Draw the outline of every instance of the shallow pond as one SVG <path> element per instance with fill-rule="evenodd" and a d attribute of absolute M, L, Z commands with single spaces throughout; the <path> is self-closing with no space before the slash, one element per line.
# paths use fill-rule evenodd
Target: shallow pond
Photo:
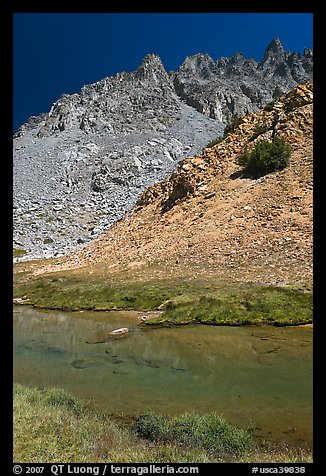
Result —
<path fill-rule="evenodd" d="M 175 328 L 141 328 L 136 313 L 107 312 L 89 312 L 69 313 L 39 310 L 22 306 L 14 306 L 14 381 L 39 386 L 58 386 L 68 389 L 81 398 L 94 401 L 98 407 L 107 409 L 113 413 L 128 416 L 149 409 L 163 413 L 170 414 L 193 410 L 205 413 L 216 411 L 232 423 L 242 427 L 252 425 L 257 437 L 279 442 L 312 446 L 312 327 L 306 326 L 281 328 L 265 326 L 261 327 L 240 327 L 190 326 Z M 111 331 L 121 327 L 128 327 L 130 331 L 127 337 L 111 340 L 105 343 L 92 344 L 88 343 L 96 333 Z"/>

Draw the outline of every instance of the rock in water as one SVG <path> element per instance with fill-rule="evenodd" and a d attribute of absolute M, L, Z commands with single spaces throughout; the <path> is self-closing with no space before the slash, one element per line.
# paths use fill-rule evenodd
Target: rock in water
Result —
<path fill-rule="evenodd" d="M 86 343 L 93 344 L 100 343 L 104 343 L 110 340 L 115 338 L 124 337 L 128 335 L 128 328 L 120 328 L 113 331 L 106 333 L 102 333 L 96 334 L 96 335 L 89 338 L 86 342 Z"/>
<path fill-rule="evenodd" d="M 128 328 L 119 328 L 119 329 L 112 331 L 108 334 L 111 334 L 109 335 L 114 337 L 117 336 L 124 335 L 128 333 Z"/>

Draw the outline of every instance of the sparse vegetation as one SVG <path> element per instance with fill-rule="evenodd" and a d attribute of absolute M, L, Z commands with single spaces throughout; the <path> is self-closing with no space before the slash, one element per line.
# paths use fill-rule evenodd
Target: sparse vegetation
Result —
<path fill-rule="evenodd" d="M 272 172 L 284 169 L 289 163 L 289 158 L 291 151 L 290 145 L 280 136 L 275 136 L 272 142 L 267 140 L 263 140 L 257 143 L 252 151 L 245 150 L 237 159 L 238 164 L 244 167 L 242 174 L 244 177 L 258 178 Z"/>
<path fill-rule="evenodd" d="M 232 118 L 231 120 L 226 126 L 224 130 L 224 137 L 226 137 L 228 133 L 232 133 L 242 122 L 241 117 L 235 114 Z"/>
<path fill-rule="evenodd" d="M 252 137 L 252 140 L 256 139 L 258 136 L 268 131 L 269 129 L 270 128 L 266 125 L 264 124 L 260 124 L 256 126 L 254 133 Z"/>
<path fill-rule="evenodd" d="M 116 424 L 103 412 L 96 411 L 90 404 L 83 404 L 66 390 L 57 388 L 41 389 L 27 387 L 19 384 L 14 384 L 14 460 L 20 462 L 38 463 L 53 462 L 101 462 L 109 460 L 123 462 L 144 462 L 150 460 L 152 447 L 147 446 L 130 431 L 123 429 Z M 155 460 L 155 449 L 152 454 Z"/>
<path fill-rule="evenodd" d="M 147 324 L 164 323 L 178 324 L 197 323 L 223 325 L 271 324 L 281 326 L 308 323 L 312 323 L 312 293 L 286 288 L 271 286 L 248 286 L 244 288 L 234 286 L 219 290 L 211 289 L 200 292 L 184 293 L 169 300 L 167 306 L 163 305 L 164 312 L 156 321 L 152 321 Z"/>
<path fill-rule="evenodd" d="M 311 451 L 300 448 L 290 448 L 286 446 L 273 447 L 265 444 L 261 447 L 254 442 L 249 432 L 231 425 L 217 415 L 199 415 L 194 413 L 168 418 L 153 414 L 141 415 L 135 423 L 137 433 L 132 429 L 133 424 L 125 420 L 122 427 L 121 418 L 116 422 L 104 411 L 96 410 L 91 403 L 81 403 L 76 397 L 65 390 L 57 388 L 41 389 L 28 387 L 20 384 L 14 384 L 14 462 L 25 463 L 53 463 L 86 462 L 91 463 L 113 461 L 121 463 L 147 462 L 156 463 L 219 462 L 312 462 Z"/>
<path fill-rule="evenodd" d="M 213 147 L 225 139 L 228 134 L 234 132 L 235 129 L 242 123 L 241 119 L 238 115 L 234 115 L 228 124 L 226 125 L 222 136 L 211 141 L 206 145 L 206 148 L 211 148 Z"/>
<path fill-rule="evenodd" d="M 14 258 L 19 257 L 21 257 L 27 254 L 27 251 L 23 249 L 15 249 L 14 247 L 13 252 L 13 256 Z"/>
<path fill-rule="evenodd" d="M 226 136 L 222 136 L 220 137 L 215 139 L 209 142 L 206 146 L 206 148 L 211 148 L 213 147 L 222 141 L 225 137 Z"/>
<path fill-rule="evenodd" d="M 276 101 L 274 100 L 266 104 L 264 108 L 263 107 L 263 111 L 270 112 L 273 110 L 274 106 Z"/>
<path fill-rule="evenodd" d="M 163 283 L 148 283 L 147 285 L 128 283 L 122 283 L 97 279 L 82 280 L 72 276 L 58 275 L 50 275 L 42 277 L 31 279 L 26 282 L 18 283 L 14 286 L 16 297 L 27 295 L 30 303 L 40 307 L 73 311 L 82 309 L 97 310 L 137 309 L 142 310 L 149 310 L 157 308 L 163 302 L 170 298 L 172 292 L 174 296 L 173 285 L 164 287 Z"/>

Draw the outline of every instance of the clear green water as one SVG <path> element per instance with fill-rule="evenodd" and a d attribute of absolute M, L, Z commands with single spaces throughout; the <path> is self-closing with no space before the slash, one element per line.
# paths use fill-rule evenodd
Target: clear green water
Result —
<path fill-rule="evenodd" d="M 66 313 L 22 307 L 14 307 L 14 381 L 39 386 L 58 386 L 68 389 L 81 398 L 94 401 L 97 406 L 125 416 L 133 415 L 146 409 L 168 414 L 194 410 L 205 413 L 216 411 L 232 423 L 242 427 L 253 424 L 255 436 L 273 441 L 312 446 L 312 329 L 307 326 L 293 328 L 189 326 L 174 328 L 146 329 L 138 327 L 139 318 L 121 313 L 103 312 Z M 130 331 L 127 337 L 100 344 L 89 344 L 85 342 L 97 332 L 107 332 L 121 327 L 128 327 Z"/>

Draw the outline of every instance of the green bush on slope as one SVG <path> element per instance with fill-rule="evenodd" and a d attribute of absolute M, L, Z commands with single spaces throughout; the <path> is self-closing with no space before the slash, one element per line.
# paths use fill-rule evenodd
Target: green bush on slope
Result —
<path fill-rule="evenodd" d="M 258 178 L 272 172 L 284 169 L 289 163 L 289 158 L 291 151 L 290 145 L 280 136 L 275 136 L 272 142 L 265 140 L 256 143 L 255 147 L 250 153 L 247 148 L 237 159 L 238 164 L 244 167 L 243 172 L 242 171 L 244 177 Z"/>

